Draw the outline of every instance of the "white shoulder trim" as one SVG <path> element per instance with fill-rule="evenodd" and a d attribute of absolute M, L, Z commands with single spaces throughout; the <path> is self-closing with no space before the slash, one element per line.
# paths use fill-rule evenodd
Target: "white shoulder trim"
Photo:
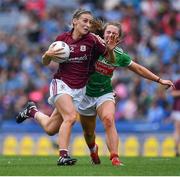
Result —
<path fill-rule="evenodd" d="M 122 48 L 116 47 L 115 47 L 114 51 L 120 54 L 123 54 L 124 53 Z"/>
<path fill-rule="evenodd" d="M 129 66 L 134 62 L 132 60 L 131 60 L 128 66 Z"/>

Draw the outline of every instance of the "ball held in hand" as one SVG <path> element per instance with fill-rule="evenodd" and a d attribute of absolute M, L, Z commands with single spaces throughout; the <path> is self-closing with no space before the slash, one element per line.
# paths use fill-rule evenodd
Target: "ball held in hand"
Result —
<path fill-rule="evenodd" d="M 68 45 L 68 44 L 63 41 L 56 41 L 52 43 L 49 47 L 49 49 L 51 49 L 55 51 L 59 51 L 57 50 L 61 49 L 63 50 L 59 50 L 61 51 L 59 52 L 63 54 L 58 54 L 60 55 L 56 58 L 53 58 L 53 61 L 59 63 L 64 63 L 62 62 L 67 61 L 70 55 L 70 49 Z"/>

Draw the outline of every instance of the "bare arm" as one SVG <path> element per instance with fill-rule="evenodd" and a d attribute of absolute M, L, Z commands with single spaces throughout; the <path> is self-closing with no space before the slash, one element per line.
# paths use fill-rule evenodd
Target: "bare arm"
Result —
<path fill-rule="evenodd" d="M 156 75 L 146 68 L 145 67 L 134 62 L 133 61 L 129 67 L 128 65 L 128 69 L 130 69 L 132 71 L 145 78 L 159 83 L 163 85 L 167 86 L 167 88 L 171 87 L 171 85 L 174 89 L 174 84 L 169 80 L 164 80 L 160 78 L 160 77 Z"/>

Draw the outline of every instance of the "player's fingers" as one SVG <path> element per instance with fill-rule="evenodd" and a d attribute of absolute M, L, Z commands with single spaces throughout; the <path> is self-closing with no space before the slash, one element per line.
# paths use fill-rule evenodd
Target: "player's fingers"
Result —
<path fill-rule="evenodd" d="M 117 41 L 119 37 L 117 36 L 119 35 L 113 34 L 112 36 L 112 40 Z"/>
<path fill-rule="evenodd" d="M 119 42 L 119 37 L 116 35 L 111 35 L 110 39 L 109 37 L 110 42 L 108 42 L 115 46 L 117 46 L 118 45 L 120 41 Z"/>
<path fill-rule="evenodd" d="M 113 40 L 116 41 L 117 41 L 117 35 L 113 35 Z"/>
<path fill-rule="evenodd" d="M 64 52 L 55 52 L 55 55 L 64 55 L 66 53 Z"/>
<path fill-rule="evenodd" d="M 46 50 L 46 55 L 51 56 L 52 56 L 54 55 L 54 51 L 52 50 L 48 50 L 47 52 Z"/>
<path fill-rule="evenodd" d="M 166 89 L 169 89 L 171 86 L 174 90 L 175 88 L 174 84 L 170 82 L 167 86 L 166 84 Z"/>
<path fill-rule="evenodd" d="M 106 44 L 109 44 L 110 42 L 109 38 L 108 40 L 107 38 Z"/>
<path fill-rule="evenodd" d="M 63 50 L 65 48 L 61 48 L 54 50 L 54 52 L 59 52 Z"/>
<path fill-rule="evenodd" d="M 118 39 L 117 40 L 116 44 L 119 45 L 122 41 Z"/>
<path fill-rule="evenodd" d="M 115 35 L 111 35 L 110 38 L 111 41 L 113 42 L 115 39 Z"/>
<path fill-rule="evenodd" d="M 116 36 L 115 39 L 116 43 L 119 44 L 120 40 L 118 36 Z"/>
<path fill-rule="evenodd" d="M 61 54 L 62 55 L 66 54 L 63 52 L 61 53 L 60 53 L 53 55 L 53 56 L 57 58 L 61 58 Z M 62 56 L 62 58 L 63 58 L 63 57 Z"/>
<path fill-rule="evenodd" d="M 170 85 L 168 85 L 164 88 L 167 89 L 168 89 L 172 86 Z"/>
<path fill-rule="evenodd" d="M 66 61 L 62 58 L 58 57 L 53 57 L 53 61 L 54 61 L 58 63 L 59 63 Z"/>
<path fill-rule="evenodd" d="M 57 44 L 55 43 L 53 44 L 52 44 L 51 48 L 52 48 Z"/>
<path fill-rule="evenodd" d="M 174 84 L 173 84 L 170 86 L 174 89 L 176 89 Z"/>

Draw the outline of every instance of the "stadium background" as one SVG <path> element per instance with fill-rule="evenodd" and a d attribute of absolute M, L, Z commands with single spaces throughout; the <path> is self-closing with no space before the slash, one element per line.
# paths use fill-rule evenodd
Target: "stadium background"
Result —
<path fill-rule="evenodd" d="M 180 62 L 179 51 L 180 45 L 179 41 L 180 35 L 180 15 L 178 12 L 180 9 L 180 0 L 174 0 L 98 0 L 79 0 L 75 1 L 69 0 L 64 1 L 60 0 L 0 0 L 0 154 L 32 154 L 45 155 L 57 153 L 56 145 L 57 137 L 52 137 L 46 136 L 42 129 L 32 120 L 29 120 L 20 125 L 15 124 L 15 116 L 22 108 L 28 99 L 35 101 L 40 109 L 47 114 L 51 114 L 52 108 L 47 103 L 49 83 L 57 66 L 55 64 L 45 68 L 41 63 L 41 57 L 43 52 L 54 39 L 57 34 L 69 29 L 72 12 L 77 8 L 81 7 L 92 10 L 96 17 L 109 21 L 114 20 L 118 21 L 122 24 L 123 34 L 123 40 L 120 46 L 131 55 L 139 63 L 149 68 L 149 69 L 163 78 L 170 79 L 174 81 L 180 77 Z M 124 69 L 119 69 L 114 73 L 113 80 L 113 85 L 117 95 L 116 124 L 120 138 L 120 155 L 129 156 L 174 156 L 174 142 L 172 136 L 174 127 L 170 117 L 173 101 L 170 91 L 164 91 L 164 88 L 153 82 L 148 81 Z M 78 122 L 73 128 L 71 144 L 71 153 L 74 155 L 82 155 L 89 154 L 83 140 L 81 127 Z M 105 145 L 103 129 L 101 122 L 97 119 L 97 142 L 99 145 L 101 155 L 107 155 L 108 153 Z"/>

